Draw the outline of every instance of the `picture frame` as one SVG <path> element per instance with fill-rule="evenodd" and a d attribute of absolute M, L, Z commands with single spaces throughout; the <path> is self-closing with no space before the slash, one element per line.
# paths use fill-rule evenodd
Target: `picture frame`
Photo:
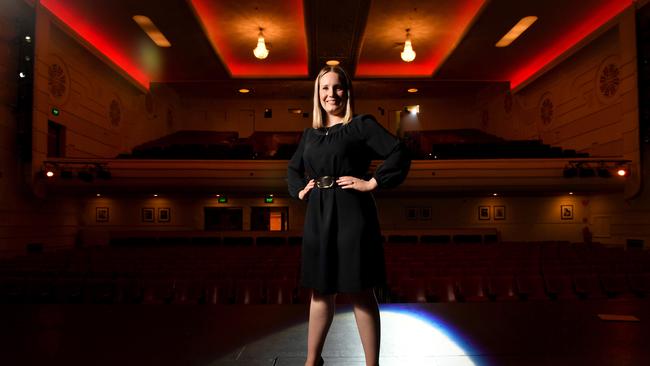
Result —
<path fill-rule="evenodd" d="M 170 222 L 171 219 L 170 208 L 158 208 L 158 222 Z"/>
<path fill-rule="evenodd" d="M 505 206 L 493 206 L 493 214 L 494 220 L 505 220 L 506 218 L 506 210 Z"/>
<path fill-rule="evenodd" d="M 109 208 L 107 207 L 96 207 L 96 222 L 108 222 L 109 220 Z"/>
<path fill-rule="evenodd" d="M 142 222 L 154 222 L 155 220 L 155 209 L 153 208 L 148 207 L 146 208 L 142 208 L 141 216 L 142 218 Z"/>
<path fill-rule="evenodd" d="M 420 209 L 419 216 L 420 220 L 431 220 L 432 218 L 432 212 L 431 207 L 421 207 Z"/>
<path fill-rule="evenodd" d="M 418 208 L 416 207 L 407 207 L 405 211 L 406 219 L 409 220 L 417 220 L 418 216 Z"/>
<path fill-rule="evenodd" d="M 573 220 L 574 216 L 574 205 L 561 205 L 561 214 L 560 216 L 561 220 Z"/>
<path fill-rule="evenodd" d="M 490 220 L 490 206 L 479 206 L 478 209 L 478 219 L 481 220 Z"/>

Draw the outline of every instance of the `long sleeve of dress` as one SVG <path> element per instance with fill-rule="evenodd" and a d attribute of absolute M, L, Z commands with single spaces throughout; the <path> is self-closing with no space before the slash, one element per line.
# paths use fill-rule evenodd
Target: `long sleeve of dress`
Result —
<path fill-rule="evenodd" d="M 303 131 L 303 133 L 297 149 L 288 164 L 287 174 L 288 190 L 291 197 L 299 199 L 298 193 L 306 186 L 307 182 L 304 172 L 305 172 L 303 157 L 305 140 L 308 132 L 308 128 Z"/>
<path fill-rule="evenodd" d="M 368 115 L 363 118 L 362 132 L 367 146 L 375 153 L 378 158 L 384 159 L 384 161 L 376 170 L 373 175 L 378 184 L 378 189 L 383 188 L 394 188 L 403 182 L 408 174 L 411 164 L 411 160 L 409 152 L 405 145 L 376 121 L 374 117 Z"/>

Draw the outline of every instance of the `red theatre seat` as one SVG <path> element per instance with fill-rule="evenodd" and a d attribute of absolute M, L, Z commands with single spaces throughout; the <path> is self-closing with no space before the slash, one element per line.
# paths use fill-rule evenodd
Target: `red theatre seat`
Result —
<path fill-rule="evenodd" d="M 544 300 L 548 300 L 547 294 L 545 290 L 545 286 L 544 281 L 542 277 L 538 275 L 528 274 L 520 274 L 515 277 L 515 288 L 516 292 L 522 299 L 532 301 Z"/>
<path fill-rule="evenodd" d="M 466 275 L 457 279 L 456 284 L 456 295 L 458 300 L 462 302 L 480 302 L 488 300 L 485 284 L 484 277 L 480 275 Z"/>

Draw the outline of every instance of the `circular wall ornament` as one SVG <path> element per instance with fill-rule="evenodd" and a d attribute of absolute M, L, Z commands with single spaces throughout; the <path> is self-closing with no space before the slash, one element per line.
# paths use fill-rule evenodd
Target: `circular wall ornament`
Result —
<path fill-rule="evenodd" d="M 48 85 L 48 93 L 51 99 L 58 104 L 62 104 L 66 102 L 69 96 L 70 82 L 68 70 L 63 60 L 56 56 L 51 55 L 50 57 L 51 61 L 47 69 Z"/>
<path fill-rule="evenodd" d="M 109 106 L 109 118 L 112 126 L 117 127 L 118 127 L 121 121 L 122 115 L 122 110 L 120 102 L 116 99 L 112 99 Z"/>
<path fill-rule="evenodd" d="M 598 70 L 598 74 L 596 76 L 596 88 L 598 97 L 601 102 L 608 102 L 614 99 L 618 94 L 621 82 L 621 72 L 617 56 L 608 56 L 601 64 Z"/>

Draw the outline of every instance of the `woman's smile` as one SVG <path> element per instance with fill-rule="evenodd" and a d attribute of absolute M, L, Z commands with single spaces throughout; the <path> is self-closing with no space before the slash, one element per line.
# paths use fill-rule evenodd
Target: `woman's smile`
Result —
<path fill-rule="evenodd" d="M 327 120 L 333 116 L 340 117 L 345 114 L 346 91 L 342 84 L 337 73 L 331 72 L 322 76 L 320 80 L 319 96 L 321 101 L 321 106 L 327 114 L 326 116 Z"/>

